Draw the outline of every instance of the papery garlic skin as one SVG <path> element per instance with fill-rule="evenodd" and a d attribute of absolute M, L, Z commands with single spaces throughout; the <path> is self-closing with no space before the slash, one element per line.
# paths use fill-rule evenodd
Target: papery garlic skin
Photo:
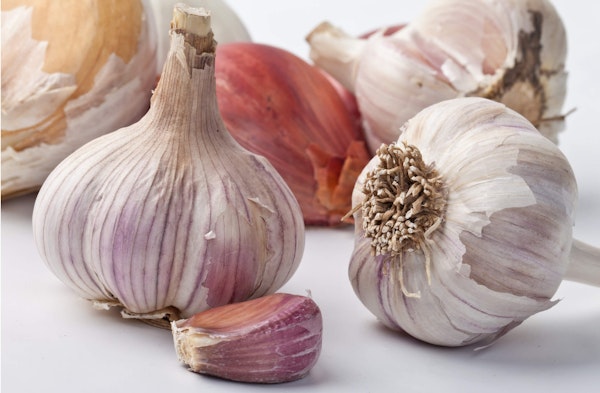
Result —
<path fill-rule="evenodd" d="M 154 75 L 156 42 L 153 26 L 148 20 L 143 1 L 132 0 L 100 2 L 84 0 L 76 2 L 58 1 L 2 1 L 2 199 L 37 190 L 50 172 L 62 159 L 91 139 L 137 121 L 147 111 L 151 90 L 155 82 Z"/>
<path fill-rule="evenodd" d="M 323 322 L 320 309 L 314 301 L 308 297 L 281 293 L 277 293 L 256 299 L 211 309 L 184 320 L 173 321 L 171 325 L 175 346 L 179 360 L 195 372 L 241 382 L 262 383 L 278 383 L 294 381 L 306 376 L 316 363 L 321 353 L 322 343 Z"/>
<path fill-rule="evenodd" d="M 359 208 L 354 215 L 356 224 L 355 246 L 351 259 L 349 275 L 354 291 L 366 307 L 389 328 L 402 330 L 419 339 L 436 345 L 455 346 L 491 341 L 518 325 L 528 317 L 553 305 L 552 297 L 557 289 L 568 266 L 577 191 L 573 173 L 565 157 L 553 143 L 543 136 L 524 118 L 501 104 L 481 98 L 461 98 L 441 102 L 422 111 L 406 124 L 398 141 L 417 148 L 427 164 L 435 167 L 444 185 L 446 204 L 440 223 L 422 238 L 421 249 L 403 250 L 397 257 L 388 253 L 373 255 L 371 244 L 362 227 L 363 211 Z M 364 198 L 363 187 L 368 172 L 378 166 L 379 156 L 375 156 L 360 176 L 353 195 L 353 205 L 360 205 Z"/>
<path fill-rule="evenodd" d="M 224 0 L 189 0 L 186 2 L 189 6 L 205 8 L 211 12 L 211 23 L 215 38 L 219 44 L 230 42 L 240 42 L 251 41 L 250 33 L 245 25 L 233 8 Z M 157 75 L 160 75 L 169 50 L 170 44 L 169 31 L 173 7 L 180 1 L 176 0 L 148 0 L 151 8 L 154 21 L 158 34 L 157 67 Z"/>
<path fill-rule="evenodd" d="M 172 33 L 172 47 L 149 111 L 139 122 L 91 141 L 68 157 L 52 172 L 39 192 L 33 211 L 34 238 L 42 258 L 57 277 L 81 296 L 98 304 L 121 305 L 128 316 L 161 318 L 161 314 L 169 314 L 173 318 L 184 318 L 208 308 L 261 296 L 275 291 L 291 277 L 301 261 L 304 244 L 304 228 L 300 209 L 290 190 L 267 160 L 241 148 L 228 133 L 217 108 L 214 72 L 214 46 L 208 15 L 176 7 L 176 29 Z M 181 12 L 200 16 L 191 18 L 188 25 Z"/>
<path fill-rule="evenodd" d="M 352 38 L 339 29 L 325 25 L 318 26 L 308 37 L 311 48 L 311 59 L 355 92 L 364 121 L 365 128 L 372 153 L 383 143 L 389 143 L 397 139 L 400 127 L 423 108 L 443 100 L 466 96 L 479 96 L 502 102 L 526 117 L 545 135 L 555 143 L 565 124 L 562 109 L 566 93 L 566 81 L 565 62 L 567 46 L 565 29 L 559 15 L 548 0 L 506 0 L 435 0 L 430 3 L 419 16 L 397 32 L 388 36 L 383 33 L 371 35 L 367 40 Z"/>

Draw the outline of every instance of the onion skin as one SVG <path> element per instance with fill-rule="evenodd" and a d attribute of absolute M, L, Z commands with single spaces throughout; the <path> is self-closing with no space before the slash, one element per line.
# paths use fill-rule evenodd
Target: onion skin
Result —
<path fill-rule="evenodd" d="M 258 43 L 228 43 L 218 46 L 216 67 L 217 93 L 220 111 L 226 124 L 232 135 L 243 147 L 267 158 L 282 176 L 298 200 L 302 209 L 305 224 L 323 226 L 339 225 L 341 218 L 351 209 L 351 195 L 357 176 L 370 158 L 357 116 L 322 71 L 286 50 Z"/>

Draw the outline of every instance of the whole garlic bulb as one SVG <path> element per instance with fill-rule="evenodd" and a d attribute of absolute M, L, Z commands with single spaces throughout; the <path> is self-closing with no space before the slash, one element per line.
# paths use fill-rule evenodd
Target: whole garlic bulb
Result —
<path fill-rule="evenodd" d="M 37 190 L 51 170 L 63 159 L 80 146 L 94 138 L 139 120 L 147 110 L 152 87 L 155 83 L 156 45 L 155 33 L 146 16 L 144 4 L 141 0 L 21 1 L 2 1 L 2 199 Z"/>
<path fill-rule="evenodd" d="M 230 42 L 251 41 L 251 37 L 245 25 L 238 15 L 229 5 L 225 0 L 189 0 L 185 3 L 194 7 L 201 7 L 211 11 L 211 23 L 215 38 L 219 44 Z M 173 7 L 180 1 L 176 0 L 148 0 L 151 8 L 154 21 L 158 34 L 157 67 L 157 74 L 161 72 L 169 50 L 170 42 L 169 31 Z"/>
<path fill-rule="evenodd" d="M 459 98 L 431 105 L 406 123 L 397 142 L 381 147 L 359 177 L 353 196 L 355 227 L 355 245 L 349 268 L 349 276 L 355 292 L 366 307 L 390 328 L 403 330 L 421 340 L 438 345 L 457 346 L 493 340 L 516 326 L 533 314 L 551 307 L 554 303 L 551 299 L 568 270 L 577 270 L 576 254 L 589 265 L 583 274 L 600 286 L 600 252 L 591 248 L 585 251 L 580 242 L 571 242 L 577 193 L 576 183 L 571 167 L 556 145 L 543 136 L 523 117 L 499 103 L 481 98 Z"/>
<path fill-rule="evenodd" d="M 210 27 L 210 15 L 202 10 L 178 4 L 174 12 L 171 49 L 148 112 L 139 122 L 91 141 L 68 157 L 52 172 L 42 187 L 35 203 L 33 215 L 34 238 L 42 258 L 56 276 L 81 296 L 100 306 L 118 305 L 123 307 L 125 315 L 149 319 L 184 318 L 213 307 L 257 297 L 276 291 L 293 275 L 301 260 L 304 244 L 304 228 L 301 211 L 291 191 L 266 159 L 244 150 L 229 134 L 218 111 L 214 73 L 215 45 Z"/>
<path fill-rule="evenodd" d="M 308 37 L 311 49 L 310 55 L 316 64 L 326 70 L 352 90 L 356 94 L 372 154 L 383 143 L 389 143 L 397 139 L 400 127 L 423 108 L 440 101 L 463 96 L 478 96 L 499 101 L 522 114 L 552 141 L 557 142 L 557 135 L 565 125 L 561 112 L 566 92 L 565 60 L 567 47 L 565 30 L 559 15 L 548 0 L 437 0 L 431 2 L 421 15 L 393 34 L 373 34 L 366 39 L 355 38 L 326 23 L 316 28 Z"/>

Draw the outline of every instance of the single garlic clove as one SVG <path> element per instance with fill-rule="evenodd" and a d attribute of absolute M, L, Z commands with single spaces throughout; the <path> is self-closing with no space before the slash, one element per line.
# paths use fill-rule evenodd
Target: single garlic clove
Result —
<path fill-rule="evenodd" d="M 561 112 L 566 93 L 565 57 L 567 48 L 565 29 L 558 14 L 548 0 L 510 1 L 499 2 L 487 0 L 438 0 L 430 3 L 419 16 L 397 32 L 387 36 L 382 32 L 373 34 L 366 40 L 353 37 L 326 23 L 319 25 L 307 38 L 311 47 L 310 55 L 317 65 L 323 68 L 356 94 L 371 152 L 374 153 L 381 143 L 389 143 L 397 139 L 401 125 L 427 106 L 448 99 L 467 96 L 479 96 L 502 102 L 523 115 L 551 140 L 557 143 L 557 136 L 564 126 L 564 116 Z"/>
<path fill-rule="evenodd" d="M 556 145 L 543 136 L 523 117 L 502 104 L 482 98 L 457 98 L 430 106 L 407 122 L 396 144 L 382 146 L 358 179 L 353 198 L 355 223 L 355 245 L 349 268 L 349 276 L 355 292 L 364 305 L 388 327 L 402 330 L 419 339 L 437 345 L 454 346 L 493 341 L 534 314 L 547 309 L 556 303 L 552 299 L 566 272 L 572 257 L 572 231 L 577 193 L 576 181 L 569 163 Z"/>
<path fill-rule="evenodd" d="M 2 199 L 36 191 L 57 164 L 76 149 L 92 139 L 139 120 L 147 110 L 152 88 L 155 82 L 155 33 L 145 11 L 142 1 L 109 0 L 105 1 L 2 1 Z"/>
<path fill-rule="evenodd" d="M 296 380 L 305 376 L 318 360 L 322 344 L 322 317 L 318 305 L 309 297 L 278 293 L 249 301 L 218 307 L 195 315 L 187 319 L 171 322 L 175 346 L 179 360 L 188 366 L 191 371 L 237 381 L 261 383 L 278 383 Z"/>

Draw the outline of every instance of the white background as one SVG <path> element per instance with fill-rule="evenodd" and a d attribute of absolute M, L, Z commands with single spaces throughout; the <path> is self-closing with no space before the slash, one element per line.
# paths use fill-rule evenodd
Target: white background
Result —
<path fill-rule="evenodd" d="M 220 392 L 251 392 L 260 390 L 278 392 L 455 392 L 578 392 L 595 391 L 600 384 L 600 288 L 564 282 L 555 297 L 562 300 L 554 308 L 534 316 L 486 350 L 474 352 L 472 348 L 447 349 L 432 346 L 384 329 L 357 300 L 347 278 L 347 266 L 353 242 L 351 229 L 308 229 L 304 259 L 297 273 L 281 291 L 303 294 L 309 289 L 324 315 L 324 341 L 321 357 L 309 375 L 300 381 L 281 385 L 252 385 L 228 382 L 191 373 L 178 363 L 169 332 L 120 318 L 117 312 L 95 311 L 87 302 L 76 297 L 48 271 L 37 254 L 32 240 L 30 219 L 34 196 L 2 202 L 2 393 L 54 392 Z M 578 108 L 568 119 L 567 130 L 560 135 L 560 145 L 572 164 L 579 184 L 580 195 L 575 237 L 600 246 L 600 182 L 597 178 L 600 161 L 600 83 L 599 79 L 600 47 L 597 31 L 600 2 L 556 0 L 555 4 L 564 19 L 569 39 L 568 69 L 570 73 L 566 109 Z M 328 20 L 353 34 L 359 34 L 377 27 L 409 21 L 423 6 L 424 2 L 401 0 L 340 1 L 310 0 L 295 2 L 268 0 L 229 0 L 249 29 L 255 41 L 283 47 L 306 59 L 308 51 L 304 36 L 322 20 Z"/>

